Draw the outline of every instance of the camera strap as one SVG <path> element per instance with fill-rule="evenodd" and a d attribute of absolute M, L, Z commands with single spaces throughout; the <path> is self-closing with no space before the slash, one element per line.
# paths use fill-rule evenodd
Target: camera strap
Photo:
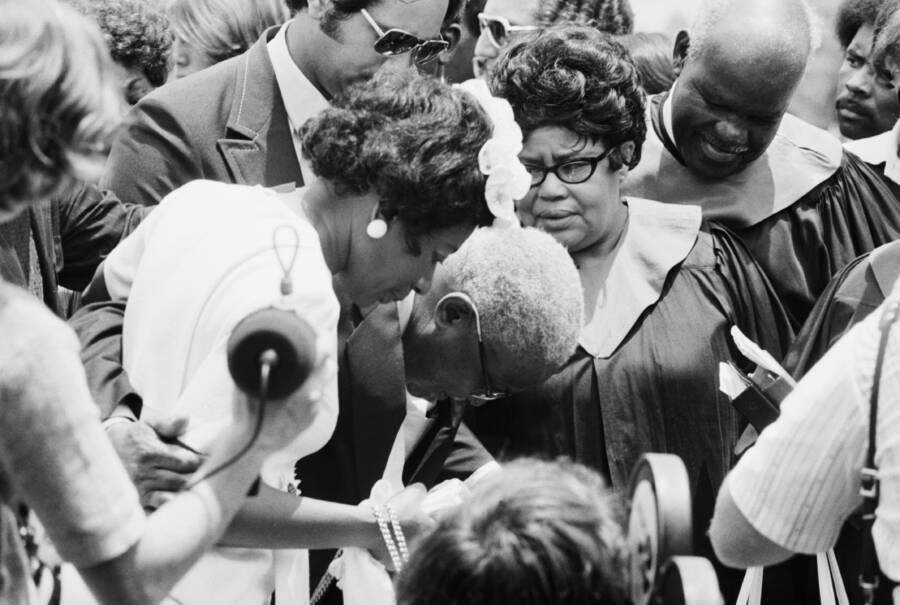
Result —
<path fill-rule="evenodd" d="M 900 315 L 900 300 L 895 300 L 888 303 L 883 313 L 879 326 L 881 333 L 877 355 L 870 398 L 868 446 L 866 460 L 861 473 L 859 494 L 863 497 L 862 512 L 862 542 L 860 552 L 860 571 L 859 582 L 866 604 L 870 605 L 874 603 L 875 593 L 879 583 L 878 566 L 872 533 L 872 529 L 878 504 L 880 483 L 875 458 L 876 453 L 877 411 L 882 369 L 890 331 Z"/>

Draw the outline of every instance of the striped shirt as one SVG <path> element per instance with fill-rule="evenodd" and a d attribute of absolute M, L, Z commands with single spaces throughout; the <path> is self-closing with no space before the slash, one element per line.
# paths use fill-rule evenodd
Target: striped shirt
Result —
<path fill-rule="evenodd" d="M 859 492 L 860 474 L 865 460 L 869 419 L 869 402 L 880 335 L 879 325 L 884 304 L 838 342 L 804 378 L 782 405 L 780 418 L 764 430 L 757 443 L 736 466 L 729 477 L 729 489 L 739 510 L 760 534 L 788 550 L 805 553 L 823 552 L 833 546 L 843 523 L 862 502 Z M 876 463 L 881 481 L 881 493 L 873 534 L 881 569 L 891 580 L 900 581 L 900 326 L 894 325 L 889 339 L 882 373 L 878 411 Z M 900 299 L 900 287 L 895 287 L 888 300 Z"/>

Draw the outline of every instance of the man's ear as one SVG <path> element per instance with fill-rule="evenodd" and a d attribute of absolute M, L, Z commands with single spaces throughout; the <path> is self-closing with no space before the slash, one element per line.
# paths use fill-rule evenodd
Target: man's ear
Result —
<path fill-rule="evenodd" d="M 328 9 L 331 5 L 331 0 L 307 0 L 307 11 L 310 16 L 317 21 L 322 19 Z"/>
<path fill-rule="evenodd" d="M 450 62 L 449 61 L 458 47 L 462 37 L 462 26 L 458 23 L 454 23 L 442 29 L 441 34 L 442 38 L 448 42 L 449 44 L 448 48 L 438 55 L 438 59 L 444 63 Z"/>
<path fill-rule="evenodd" d="M 681 30 L 677 34 L 673 50 L 673 70 L 677 78 L 680 75 L 687 57 L 690 44 L 690 38 L 689 33 L 685 30 Z"/>
<path fill-rule="evenodd" d="M 436 304 L 434 314 L 434 320 L 438 330 L 458 328 L 467 325 L 475 319 L 475 312 L 472 301 L 466 294 L 458 292 L 451 292 L 442 297 Z"/>

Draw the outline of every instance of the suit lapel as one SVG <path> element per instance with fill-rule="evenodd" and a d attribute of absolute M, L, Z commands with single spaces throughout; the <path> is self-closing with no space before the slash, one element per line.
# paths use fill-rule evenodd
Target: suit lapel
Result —
<path fill-rule="evenodd" d="M 404 380 L 405 375 L 398 313 L 396 304 L 378 305 L 366 316 L 349 337 L 346 350 L 350 380 L 353 414 L 353 434 L 357 485 L 361 494 L 367 497 L 374 482 L 382 476 L 388 456 L 406 413 L 406 394 Z"/>
<path fill-rule="evenodd" d="M 277 27 L 266 30 L 261 37 L 243 56 L 236 72 L 231 108 L 226 127 L 226 136 L 217 141 L 217 147 L 235 183 L 254 185 L 273 186 L 291 182 L 301 186 L 303 182 L 294 147 L 289 123 L 268 53 L 266 44 L 277 31 Z"/>

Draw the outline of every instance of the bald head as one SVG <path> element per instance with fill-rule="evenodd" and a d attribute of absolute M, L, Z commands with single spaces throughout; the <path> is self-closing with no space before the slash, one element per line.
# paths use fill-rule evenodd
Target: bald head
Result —
<path fill-rule="evenodd" d="M 763 59 L 783 61 L 802 71 L 811 52 L 818 43 L 818 28 L 815 23 L 815 18 L 807 3 L 802 0 L 706 0 L 700 7 L 690 31 L 690 44 L 686 55 L 689 61 L 695 59 L 711 46 L 717 46 L 721 51 L 737 60 L 750 61 Z"/>
<path fill-rule="evenodd" d="M 720 180 L 741 171 L 763 154 L 775 136 L 795 90 L 803 75 L 807 60 L 815 42 L 814 28 L 808 6 L 801 0 L 706 0 L 692 32 L 681 32 L 675 47 L 681 56 L 680 71 L 672 101 L 672 124 L 675 143 L 687 167 L 698 176 L 710 180 Z"/>

